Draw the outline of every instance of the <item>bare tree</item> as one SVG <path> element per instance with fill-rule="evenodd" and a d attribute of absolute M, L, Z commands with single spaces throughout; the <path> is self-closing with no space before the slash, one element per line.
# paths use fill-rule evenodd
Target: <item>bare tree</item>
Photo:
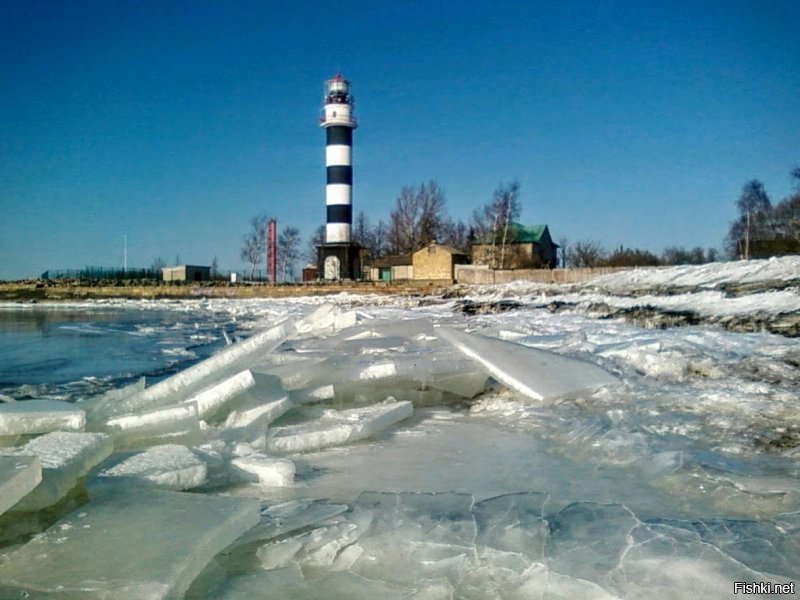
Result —
<path fill-rule="evenodd" d="M 250 222 L 251 228 L 249 232 L 243 236 L 243 244 L 240 253 L 240 258 L 250 266 L 250 279 L 254 277 L 255 271 L 266 251 L 266 227 L 269 219 L 265 214 L 260 214 L 253 217 Z"/>
<path fill-rule="evenodd" d="M 294 264 L 300 255 L 300 234 L 298 229 L 294 227 L 285 227 L 278 236 L 277 245 L 278 252 L 277 256 L 281 266 L 282 282 L 287 283 L 287 273 L 290 281 L 294 279 Z"/>
<path fill-rule="evenodd" d="M 568 259 L 571 265 L 578 268 L 585 267 L 594 267 L 599 265 L 605 256 L 605 252 L 597 242 L 590 240 L 584 240 L 575 243 L 568 253 Z"/>
<path fill-rule="evenodd" d="M 160 273 L 162 269 L 167 265 L 161 256 L 159 256 L 152 260 L 151 266 L 151 270 L 155 272 Z"/>
<path fill-rule="evenodd" d="M 443 190 L 435 181 L 432 180 L 416 188 L 409 186 L 403 187 L 396 201 L 395 209 L 391 213 L 387 236 L 388 242 L 392 252 L 407 254 L 415 251 L 431 241 L 436 241 L 441 232 L 441 227 L 446 218 L 445 196 Z"/>
<path fill-rule="evenodd" d="M 211 264 L 210 273 L 212 280 L 217 279 L 219 272 L 219 265 L 217 256 L 215 255 L 213 259 Z"/>
<path fill-rule="evenodd" d="M 325 244 L 326 229 L 325 225 L 320 225 L 315 230 L 307 245 L 305 259 L 310 263 L 316 265 L 318 257 L 318 247 Z"/>
<path fill-rule="evenodd" d="M 501 184 L 495 189 L 492 200 L 480 209 L 473 212 L 471 224 L 475 234 L 482 244 L 491 246 L 487 258 L 490 264 L 504 269 L 506 259 L 506 248 L 508 244 L 513 242 L 513 224 L 519 217 L 521 213 L 521 205 L 519 199 L 519 193 L 520 185 L 518 181 L 513 181 L 507 184 Z M 496 260 L 499 246 L 500 261 Z"/>
<path fill-rule="evenodd" d="M 372 229 L 367 216 L 363 211 L 359 211 L 354 221 L 352 233 L 352 241 L 366 248 L 370 248 L 371 244 Z"/>
<path fill-rule="evenodd" d="M 569 242 L 567 236 L 561 236 L 558 241 L 560 248 L 561 258 L 561 262 L 562 268 L 567 269 L 567 259 L 569 247 Z"/>
<path fill-rule="evenodd" d="M 371 245 L 369 249 L 372 256 L 375 257 L 381 257 L 388 253 L 388 225 L 381 219 L 374 227 L 370 236 Z"/>
<path fill-rule="evenodd" d="M 470 234 L 469 229 L 463 221 L 457 221 L 447 220 L 442 224 L 441 231 L 441 242 L 454 248 L 468 255 L 470 254 Z"/>

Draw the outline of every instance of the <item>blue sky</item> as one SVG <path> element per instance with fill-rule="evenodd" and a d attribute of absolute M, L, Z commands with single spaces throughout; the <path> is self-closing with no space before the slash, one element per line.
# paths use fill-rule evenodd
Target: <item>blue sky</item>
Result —
<path fill-rule="evenodd" d="M 576 2 L 292 2 L 250 1 L 207 2 L 0 0 L 0 280 L 37 276 L 46 269 L 123 265 L 123 236 L 127 236 L 128 266 L 149 266 L 155 257 L 207 265 L 216 256 L 222 269 L 243 269 L 238 252 L 252 216 L 264 212 L 300 229 L 305 239 L 325 220 L 324 135 L 317 122 L 324 80 L 340 71 L 353 82 L 359 127 L 354 136 L 354 211 L 364 210 L 371 219 L 387 218 L 401 186 L 436 179 L 445 190 L 450 216 L 467 220 L 501 182 L 518 179 L 522 186 L 522 222 L 549 224 L 554 238 L 593 239 L 610 248 L 622 244 L 658 252 L 668 245 L 719 247 L 735 214 L 735 202 L 745 181 L 760 178 L 776 202 L 790 193 L 789 169 L 800 163 L 800 2 Z"/>

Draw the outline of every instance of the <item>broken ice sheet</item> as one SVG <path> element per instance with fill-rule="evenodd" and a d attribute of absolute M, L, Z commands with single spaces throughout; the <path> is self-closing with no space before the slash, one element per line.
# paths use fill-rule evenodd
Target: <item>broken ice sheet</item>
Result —
<path fill-rule="evenodd" d="M 295 331 L 295 323 L 291 320 L 287 320 L 280 324 L 259 332 L 247 339 L 228 346 L 216 354 L 182 371 L 139 392 L 120 398 L 109 398 L 93 407 L 93 418 L 106 419 L 115 416 L 159 407 L 179 402 L 216 384 L 221 380 L 236 375 L 253 364 L 264 354 L 270 352 L 276 348 Z"/>
<path fill-rule="evenodd" d="M 325 412 L 323 417 L 308 424 L 276 428 L 268 434 L 267 449 L 271 452 L 288 453 L 312 451 L 368 438 L 375 435 L 412 415 L 413 409 L 411 402 L 399 402 L 389 399 L 383 402 L 369 407 L 338 411 L 330 409 Z"/>
<path fill-rule="evenodd" d="M 238 577 L 230 580 L 218 597 L 222 600 L 250 600 L 254 598 L 261 600 L 299 598 L 310 600 L 367 600 L 384 599 L 388 600 L 413 599 L 414 588 L 401 586 L 379 581 L 370 580 L 348 572 L 325 574 L 320 576 L 306 578 L 297 566 L 288 567 Z"/>
<path fill-rule="evenodd" d="M 647 523 L 636 527 L 630 532 L 628 545 L 618 565 L 605 576 L 606 585 L 625 598 L 644 597 L 662 599 L 693 597 L 712 598 L 732 597 L 732 586 L 734 581 L 770 581 L 774 583 L 787 583 L 790 579 L 773 573 L 755 570 L 733 558 L 722 549 L 705 541 L 693 530 L 694 524 L 664 521 Z M 756 556 L 750 556 L 748 562 L 761 560 Z"/>
<path fill-rule="evenodd" d="M 179 598 L 212 557 L 259 521 L 259 505 L 258 500 L 174 492 L 152 491 L 140 494 L 105 496 L 90 502 L 53 525 L 43 534 L 9 553 L 0 565 L 0 597 L 16 597 L 22 591 L 36 596 L 47 595 L 76 598 Z"/>
<path fill-rule="evenodd" d="M 599 583 L 603 581 L 608 572 L 615 568 L 630 546 L 630 532 L 641 523 L 630 510 L 621 505 L 581 502 L 568 505 L 550 520 L 551 533 L 546 550 L 550 567 L 562 573 Z"/>
<path fill-rule="evenodd" d="M 348 510 L 348 506 L 343 504 L 333 504 L 311 499 L 302 499 L 275 504 L 262 509 L 260 523 L 238 539 L 234 545 L 228 550 L 232 550 L 237 547 L 255 542 L 263 542 L 321 522 L 341 514 Z"/>
<path fill-rule="evenodd" d="M 222 410 L 227 405 L 233 402 L 245 392 L 257 385 L 253 375 L 249 370 L 245 370 L 232 376 L 217 382 L 189 397 L 183 402 L 196 404 L 199 417 L 207 420 Z"/>
<path fill-rule="evenodd" d="M 122 415 L 109 419 L 102 428 L 114 437 L 116 449 L 124 449 L 135 448 L 172 442 L 197 443 L 200 438 L 200 424 L 195 403 L 190 403 L 153 409 L 130 414 Z"/>
<path fill-rule="evenodd" d="M 545 545 L 549 532 L 548 525 L 542 515 L 543 507 L 548 497 L 545 493 L 514 493 L 488 499 L 475 503 L 472 509 L 477 527 L 476 547 L 487 547 L 502 551 L 520 554 L 525 556 L 532 561 L 539 561 L 543 560 Z"/>
<path fill-rule="evenodd" d="M 0 516 L 6 511 L 34 489 L 41 480 L 41 464 L 37 456 L 0 456 Z"/>
<path fill-rule="evenodd" d="M 150 447 L 144 451 L 129 457 L 113 466 L 101 470 L 93 480 L 87 483 L 90 495 L 94 496 L 99 492 L 123 488 L 127 489 L 158 488 L 179 491 L 201 486 L 206 478 L 207 468 L 205 463 L 187 447 L 175 444 Z"/>
<path fill-rule="evenodd" d="M 352 571 L 364 577 L 400 584 L 428 579 L 447 579 L 454 587 L 475 563 L 474 546 L 476 527 L 471 512 L 472 498 L 469 494 L 447 493 L 388 493 L 364 492 L 358 498 L 351 519 L 364 529 L 355 543 L 363 550 L 353 565 Z"/>
<path fill-rule="evenodd" d="M 270 457 L 257 453 L 236 458 L 231 461 L 231 466 L 238 475 L 246 481 L 253 481 L 264 485 L 278 487 L 289 487 L 294 484 L 295 466 L 290 460 Z"/>
<path fill-rule="evenodd" d="M 34 399 L 11 403 L 0 403 L 0 436 L 8 436 L 46 433 L 56 431 L 83 431 L 85 424 L 85 416 L 84 411 L 73 404 L 56 400 Z"/>
<path fill-rule="evenodd" d="M 42 467 L 42 480 L 34 490 L 13 507 L 13 510 L 38 510 L 55 504 L 69 492 L 90 470 L 108 457 L 112 451 L 112 441 L 108 435 L 96 433 L 83 433 L 54 432 L 32 439 L 24 447 L 2 451 L 8 456 L 35 456 L 40 459 Z"/>
<path fill-rule="evenodd" d="M 616 378 L 603 369 L 590 363 L 514 343 L 472 334 L 445 327 L 436 328 L 436 334 L 449 342 L 456 348 L 482 365 L 499 381 L 530 399 L 544 401 L 557 399 L 619 382 Z"/>

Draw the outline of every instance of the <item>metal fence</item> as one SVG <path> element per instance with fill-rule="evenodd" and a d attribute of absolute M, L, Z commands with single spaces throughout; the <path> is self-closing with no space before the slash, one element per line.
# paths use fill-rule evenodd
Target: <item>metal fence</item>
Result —
<path fill-rule="evenodd" d="M 41 274 L 40 278 L 45 280 L 52 279 L 108 280 L 121 280 L 154 279 L 160 280 L 162 276 L 161 271 L 148 268 L 126 268 L 128 269 L 88 266 L 81 270 L 70 269 L 48 270 Z"/>

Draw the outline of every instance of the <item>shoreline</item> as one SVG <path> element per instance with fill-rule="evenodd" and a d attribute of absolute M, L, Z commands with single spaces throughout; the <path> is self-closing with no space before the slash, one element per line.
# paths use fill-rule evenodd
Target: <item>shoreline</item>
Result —
<path fill-rule="evenodd" d="M 185 299 L 208 298 L 244 299 L 257 298 L 280 298 L 331 295 L 339 293 L 424 296 L 441 294 L 452 286 L 445 284 L 392 284 L 368 282 L 323 283 L 301 284 L 210 284 L 206 283 L 134 285 L 116 284 L 88 285 L 74 282 L 25 281 L 21 282 L 0 282 L 0 302 L 35 303 L 41 301 L 49 302 L 104 299 Z"/>

